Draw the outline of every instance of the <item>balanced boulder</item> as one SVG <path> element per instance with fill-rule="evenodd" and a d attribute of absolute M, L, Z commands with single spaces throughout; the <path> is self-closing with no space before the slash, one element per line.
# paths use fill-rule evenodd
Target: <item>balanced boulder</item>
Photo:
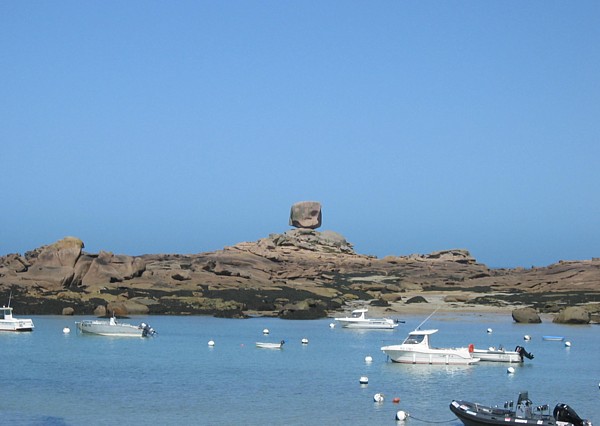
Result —
<path fill-rule="evenodd" d="M 305 201 L 296 203 L 291 207 L 289 225 L 299 228 L 315 229 L 320 227 L 322 219 L 321 204 L 315 201 Z"/>

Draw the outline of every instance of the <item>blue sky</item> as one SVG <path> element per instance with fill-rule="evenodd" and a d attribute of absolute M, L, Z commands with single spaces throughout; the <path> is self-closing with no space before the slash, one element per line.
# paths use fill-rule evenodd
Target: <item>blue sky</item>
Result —
<path fill-rule="evenodd" d="M 297 201 L 312 200 L 322 203 L 323 229 L 339 232 L 361 253 L 381 257 L 459 248 L 468 249 L 478 261 L 494 267 L 543 266 L 562 260 L 587 259 L 600 256 L 600 11 L 599 1 L 296 1 L 100 1 L 0 2 L 0 129 L 3 199 L 0 211 L 0 254 L 22 253 L 70 235 L 82 238 L 88 252 L 110 251 L 122 254 L 205 252 L 287 231 L 290 207 Z"/>

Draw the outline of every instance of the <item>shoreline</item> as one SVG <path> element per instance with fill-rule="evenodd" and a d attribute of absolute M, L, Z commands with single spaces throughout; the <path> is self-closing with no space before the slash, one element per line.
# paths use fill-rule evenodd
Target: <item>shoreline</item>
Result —
<path fill-rule="evenodd" d="M 475 314 L 486 315 L 508 316 L 512 321 L 512 310 L 529 306 L 525 304 L 508 304 L 503 306 L 472 304 L 465 302 L 449 302 L 445 300 L 448 293 L 444 292 L 429 292 L 423 293 L 406 294 L 406 299 L 416 296 L 421 296 L 428 302 L 414 303 L 407 303 L 403 301 L 391 302 L 389 306 L 376 306 L 370 305 L 368 301 L 358 301 L 353 304 L 348 306 L 348 312 L 354 309 L 363 307 L 368 309 L 370 317 L 409 316 L 421 316 L 424 318 L 433 313 L 440 316 L 459 315 L 471 315 Z M 538 313 L 542 322 L 552 322 L 556 315 L 553 313 Z M 467 297 L 470 293 L 464 293 Z"/>

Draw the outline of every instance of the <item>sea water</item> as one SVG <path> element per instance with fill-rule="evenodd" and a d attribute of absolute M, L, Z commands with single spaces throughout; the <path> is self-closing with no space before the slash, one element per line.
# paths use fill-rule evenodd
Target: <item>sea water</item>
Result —
<path fill-rule="evenodd" d="M 76 331 L 75 322 L 85 317 L 41 316 L 33 317 L 36 329 L 30 333 L 0 333 L 2 386 L 0 392 L 0 424 L 27 425 L 340 425 L 425 425 L 429 423 L 461 425 L 447 407 L 454 398 L 495 405 L 517 399 L 519 392 L 527 391 L 535 405 L 567 403 L 582 416 L 600 425 L 600 325 L 568 326 L 545 322 L 541 324 L 515 324 L 509 314 L 437 313 L 420 328 L 439 328 L 431 343 L 438 347 L 465 347 L 472 343 L 479 348 L 502 345 L 511 350 L 519 344 L 536 357 L 521 364 L 481 363 L 470 366 L 403 365 L 390 362 L 380 349 L 384 345 L 399 343 L 424 320 L 422 315 L 400 317 L 407 322 L 392 331 L 342 329 L 331 319 L 307 321 L 289 321 L 271 318 L 229 319 L 195 316 L 158 316 L 136 317 L 126 321 L 135 324 L 145 321 L 159 332 L 154 338 L 123 338 L 83 335 Z M 256 348 L 256 341 L 275 342 L 286 341 L 282 350 Z M 542 340 L 543 335 L 560 335 L 571 343 Z M 396 420 L 398 410 L 411 416 L 403 423 Z M 376 393 L 384 393 L 384 402 L 376 403 L 373 398 Z M 360 384 L 361 377 L 368 377 L 368 384 Z"/>

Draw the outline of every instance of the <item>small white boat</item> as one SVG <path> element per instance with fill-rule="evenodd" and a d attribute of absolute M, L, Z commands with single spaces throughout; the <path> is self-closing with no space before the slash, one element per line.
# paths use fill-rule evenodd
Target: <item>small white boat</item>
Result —
<path fill-rule="evenodd" d="M 13 308 L 9 306 L 3 306 L 0 310 L 0 331 L 11 331 L 18 332 L 29 331 L 33 331 L 34 327 L 33 321 L 30 319 L 22 319 L 13 317 Z"/>
<path fill-rule="evenodd" d="M 364 308 L 354 310 L 349 317 L 335 318 L 333 319 L 343 325 L 341 326 L 345 328 L 362 329 L 395 329 L 399 324 L 400 321 L 386 318 L 367 318 L 366 314 L 369 310 Z"/>
<path fill-rule="evenodd" d="M 546 335 L 541 338 L 545 341 L 564 341 L 565 337 L 563 336 L 558 336 Z"/>
<path fill-rule="evenodd" d="M 524 358 L 533 359 L 534 355 L 528 352 L 521 346 L 517 346 L 514 351 L 507 351 L 501 347 L 497 348 L 491 347 L 487 349 L 478 349 L 473 347 L 473 345 L 469 345 L 469 349 L 473 357 L 478 358 L 483 362 L 497 362 L 520 363 L 524 362 Z"/>
<path fill-rule="evenodd" d="M 467 365 L 476 363 L 481 360 L 473 356 L 468 347 L 458 348 L 435 348 L 430 346 L 430 336 L 438 331 L 437 329 L 432 329 L 428 330 L 417 330 L 410 332 L 408 336 L 402 344 L 381 347 L 381 349 L 393 362 L 409 364 L 435 364 L 458 365 Z"/>
<path fill-rule="evenodd" d="M 256 346 L 257 348 L 274 349 L 282 349 L 282 348 L 285 343 L 284 339 L 283 341 L 282 339 L 279 343 L 258 342 L 256 342 Z"/>
<path fill-rule="evenodd" d="M 107 321 L 105 320 L 84 320 L 76 323 L 78 330 L 85 334 L 92 334 L 106 336 L 141 337 L 149 337 L 156 334 L 155 330 L 147 324 L 143 323 L 137 326 L 126 323 L 118 322 L 114 316 Z"/>

